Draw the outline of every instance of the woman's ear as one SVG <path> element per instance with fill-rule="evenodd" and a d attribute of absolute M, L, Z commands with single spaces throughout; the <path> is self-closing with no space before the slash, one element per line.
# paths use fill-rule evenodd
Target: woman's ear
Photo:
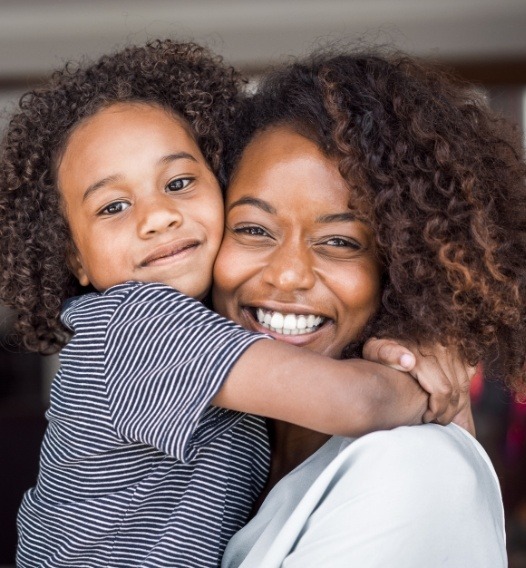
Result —
<path fill-rule="evenodd" d="M 67 259 L 67 263 L 70 270 L 73 274 L 78 280 L 81 286 L 88 286 L 90 282 L 89 278 L 78 253 L 74 245 L 68 246 Z"/>

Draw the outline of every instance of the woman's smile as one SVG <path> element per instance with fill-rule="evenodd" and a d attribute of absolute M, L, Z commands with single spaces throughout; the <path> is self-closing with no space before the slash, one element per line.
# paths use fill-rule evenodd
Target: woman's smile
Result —
<path fill-rule="evenodd" d="M 276 308 L 259 304 L 259 307 L 240 305 L 238 321 L 247 329 L 267 334 L 277 339 L 297 346 L 306 347 L 321 337 L 334 322 L 331 318 L 312 311 L 312 307 L 289 306 Z"/>
<path fill-rule="evenodd" d="M 306 314 L 284 313 L 272 310 L 266 310 L 262 308 L 258 308 L 255 312 L 258 323 L 267 329 L 274 332 L 285 335 L 300 335 L 312 333 L 318 329 L 328 319 L 314 314 Z"/>

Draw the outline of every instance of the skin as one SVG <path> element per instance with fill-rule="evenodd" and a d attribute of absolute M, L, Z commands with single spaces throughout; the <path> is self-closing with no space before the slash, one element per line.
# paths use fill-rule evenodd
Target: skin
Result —
<path fill-rule="evenodd" d="M 82 285 L 92 284 L 98 291 L 129 280 L 162 282 L 196 298 L 203 298 L 210 288 L 212 267 L 221 241 L 223 225 L 223 203 L 218 183 L 200 151 L 187 124 L 178 116 L 167 110 L 152 104 L 128 102 L 110 105 L 78 124 L 71 134 L 56 166 L 59 189 L 73 238 L 69 260 L 70 267 Z M 272 404 L 263 405 L 256 389 L 242 376 L 236 388 L 230 389 L 228 396 L 220 396 L 217 403 L 226 407 L 276 417 L 288 416 L 312 427 L 312 411 L 304 410 L 298 414 L 299 401 L 295 401 L 295 407 L 282 407 L 276 414 Z M 330 350 L 340 345 L 351 328 L 343 332 L 336 323 L 340 318 L 337 307 L 330 312 L 321 314 L 328 319 L 318 337 L 323 339 L 325 331 L 332 330 L 333 336 L 330 341 L 325 340 L 326 350 L 315 348 L 330 355 Z M 327 418 L 322 415 L 315 425 L 333 432 L 333 426 L 327 426 Z M 367 404 L 361 409 L 364 419 L 359 431 L 368 429 L 367 421 L 368 409 Z M 357 327 L 368 317 L 366 305 L 353 326 Z M 369 240 L 370 236 L 363 227 L 355 238 Z M 233 384 L 235 376 L 242 372 L 242 365 L 238 365 L 228 382 Z M 253 360 L 264 347 L 256 346 L 251 348 Z M 315 364 L 303 359 L 296 369 Z M 276 382 L 280 382 L 283 373 L 276 367 Z M 386 424 L 392 424 L 396 414 L 388 418 L 386 412 Z M 363 255 L 363 262 L 374 259 L 372 255 Z M 279 387 L 276 400 L 284 399 Z M 269 381 L 268 373 L 264 365 L 262 371 Z M 338 248 L 329 244 L 323 246 L 328 249 Z M 347 431 L 348 425 L 336 426 Z M 441 396 L 446 406 L 448 397 Z M 406 420 L 415 421 L 413 415 Z M 270 351 L 275 355 L 275 346 Z"/>
<path fill-rule="evenodd" d="M 184 121 L 161 107 L 142 103 L 122 103 L 109 106 L 78 124 L 71 134 L 57 166 L 58 184 L 73 240 L 69 264 L 82 285 L 92 284 L 98 291 L 128 281 L 161 282 L 195 298 L 202 298 L 210 288 L 213 263 L 220 245 L 224 225 L 222 196 L 218 184 Z M 221 407 L 293 422 L 329 434 L 359 435 L 380 428 L 392 427 L 401 423 L 419 424 L 428 399 L 415 381 L 392 370 L 360 360 L 337 361 L 281 343 L 265 340 L 251 345 L 230 371 L 228 378 L 211 403 Z M 324 384 L 317 379 L 324 373 Z M 272 370 L 266 363 L 273 359 Z M 378 415 L 371 411 L 380 408 Z"/>
<path fill-rule="evenodd" d="M 356 217 L 349 207 L 349 192 L 335 161 L 325 156 L 313 142 L 285 128 L 274 128 L 257 136 L 246 149 L 229 188 L 226 205 L 226 223 L 224 240 L 216 262 L 214 274 L 214 305 L 219 312 L 249 329 L 270 334 L 280 340 L 338 359 L 345 346 L 357 338 L 379 305 L 381 268 L 377 258 L 374 236 L 370 227 Z M 322 324 L 310 333 L 291 335 L 270 328 L 256 318 L 257 308 L 269 314 L 275 313 L 322 317 Z"/>
<path fill-rule="evenodd" d="M 286 127 L 273 127 L 257 134 L 244 151 L 227 191 L 225 235 L 214 269 L 213 303 L 219 312 L 251 330 L 268 333 L 278 340 L 338 359 L 349 342 L 359 338 L 367 322 L 377 310 L 380 299 L 381 267 L 377 257 L 374 235 L 369 224 L 355 216 L 352 207 L 352 195 L 340 174 L 336 162 L 324 154 L 315 143 Z M 371 360 L 397 361 L 408 356 L 412 359 L 407 365 L 436 388 L 443 384 L 450 388 L 448 377 L 463 377 L 465 399 L 470 400 L 467 391 L 470 372 L 450 350 L 436 346 L 426 355 L 413 346 L 416 357 L 406 352 L 395 341 L 371 339 L 363 350 Z M 265 488 L 255 507 L 255 511 L 276 483 L 326 442 L 329 436 L 288 422 L 273 420 L 268 422 L 272 445 L 271 471 Z M 285 316 L 295 314 L 297 323 L 300 316 L 322 316 L 323 323 L 309 333 L 293 334 L 274 327 L 272 316 L 276 311 Z M 455 421 L 474 433 L 469 405 L 465 403 Z"/>
<path fill-rule="evenodd" d="M 92 284 L 99 291 L 129 280 L 165 283 L 190 296 L 202 298 L 211 286 L 211 268 L 221 242 L 223 222 L 223 201 L 218 183 L 183 120 L 156 106 L 134 103 L 113 104 L 84 121 L 72 132 L 58 166 L 58 183 L 72 234 L 75 250 L 70 259 L 71 267 L 82 285 Z"/>
<path fill-rule="evenodd" d="M 358 338 L 379 304 L 381 267 L 377 258 L 373 233 L 370 227 L 355 216 L 352 210 L 352 197 L 339 172 L 336 162 L 323 154 L 315 143 L 285 127 L 275 127 L 258 134 L 246 148 L 227 192 L 225 236 L 214 269 L 214 305 L 219 312 L 251 330 L 269 333 L 277 339 L 339 359 L 343 349 L 349 342 Z M 316 432 L 283 422 L 275 421 L 269 424 L 273 435 L 273 460 L 269 481 L 259 503 L 277 481 L 322 445 L 329 438 Z M 310 333 L 293 335 L 271 330 L 255 316 L 258 308 L 270 313 L 314 315 L 324 317 L 322 325 Z"/>

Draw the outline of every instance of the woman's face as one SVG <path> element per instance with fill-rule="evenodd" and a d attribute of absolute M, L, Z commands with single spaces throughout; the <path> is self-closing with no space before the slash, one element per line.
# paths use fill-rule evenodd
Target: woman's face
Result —
<path fill-rule="evenodd" d="M 227 193 L 225 235 L 214 269 L 214 305 L 219 312 L 249 329 L 270 334 L 276 338 L 336 358 L 340 357 L 343 349 L 351 341 L 358 338 L 364 327 L 379 305 L 381 268 L 376 255 L 374 234 L 367 224 L 357 219 L 353 211 L 350 192 L 339 172 L 335 161 L 325 156 L 312 141 L 285 127 L 276 127 L 258 134 L 245 150 Z"/>

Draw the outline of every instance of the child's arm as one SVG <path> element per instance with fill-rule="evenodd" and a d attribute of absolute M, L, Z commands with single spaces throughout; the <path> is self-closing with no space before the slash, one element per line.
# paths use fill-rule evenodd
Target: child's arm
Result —
<path fill-rule="evenodd" d="M 229 429 L 240 416 L 207 411 L 214 405 L 292 422 L 330 434 L 360 435 L 376 429 L 390 428 L 402 424 L 419 424 L 427 407 L 427 395 L 410 376 L 384 366 L 357 359 L 339 361 L 250 332 L 212 312 L 199 303 L 162 284 L 129 284 L 115 287 L 97 298 L 102 303 L 120 301 L 106 329 L 104 381 L 108 399 L 108 412 L 115 429 L 124 439 L 146 443 L 183 460 L 190 460 L 199 446 Z"/>
<path fill-rule="evenodd" d="M 406 424 L 420 424 L 428 403 L 427 395 L 409 375 L 378 364 L 357 359 L 345 360 L 336 360 L 277 341 L 261 340 L 248 347 L 232 368 L 227 379 L 211 403 L 217 406 L 283 420 L 329 434 L 357 436 L 379 429 L 387 429 Z"/>

